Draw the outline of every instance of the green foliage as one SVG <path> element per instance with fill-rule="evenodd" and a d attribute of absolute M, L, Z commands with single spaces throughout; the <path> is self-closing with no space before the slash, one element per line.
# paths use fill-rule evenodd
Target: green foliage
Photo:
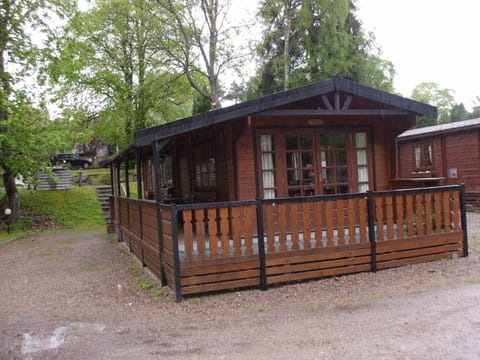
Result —
<path fill-rule="evenodd" d="M 57 99 L 64 108 L 63 119 L 75 125 L 83 135 L 83 143 L 95 136 L 104 143 L 123 148 L 131 143 L 134 131 L 190 115 L 192 100 L 190 87 L 186 79 L 170 66 L 161 43 L 164 31 L 164 18 L 155 2 L 146 0 L 99 0 L 86 12 L 75 12 L 68 22 L 62 35 L 55 40 L 56 55 L 50 59 L 49 72 L 52 79 L 57 85 Z"/>
<path fill-rule="evenodd" d="M 37 170 L 45 166 L 49 156 L 49 152 L 58 139 L 54 130 L 50 126 L 39 87 L 31 80 L 35 76 L 39 77 L 37 83 L 41 85 L 44 81 L 39 70 L 39 62 L 41 56 L 50 53 L 48 48 L 42 48 L 33 41 L 32 31 L 41 36 L 46 30 L 49 22 L 53 22 L 63 15 L 71 6 L 71 1 L 21 0 L 15 1 L 7 0 L 0 3 L 0 171 L 3 177 L 3 185 L 6 192 L 7 206 L 12 209 L 12 216 L 13 220 L 18 220 L 19 200 L 18 191 L 14 180 L 20 177 L 26 182 L 30 182 Z M 34 105 L 35 101 L 41 105 Z"/>
<path fill-rule="evenodd" d="M 436 123 L 447 123 L 451 121 L 451 110 L 454 103 L 454 92 L 450 89 L 442 89 L 437 83 L 425 82 L 416 86 L 413 91 L 411 97 L 416 100 L 425 103 L 438 107 L 438 118 Z M 418 127 L 424 126 L 432 122 L 431 119 L 425 119 L 420 121 Z"/>
<path fill-rule="evenodd" d="M 164 290 L 159 282 L 153 279 L 150 275 L 146 274 L 142 268 L 141 268 L 136 264 L 131 264 L 129 268 L 131 272 L 134 277 L 134 283 L 138 286 L 139 290 L 143 292 L 148 291 L 148 293 L 155 301 L 159 301 L 164 294 Z"/>
<path fill-rule="evenodd" d="M 259 16 L 265 27 L 263 42 L 258 47 L 259 56 L 262 60 L 256 76 L 249 83 L 248 98 L 271 93 L 315 81 L 322 81 L 333 77 L 337 74 L 383 90 L 392 90 L 394 71 L 392 63 L 384 60 L 374 53 L 375 48 L 373 36 L 368 37 L 362 32 L 360 23 L 355 16 L 355 6 L 353 1 L 345 0 L 336 1 L 320 0 L 299 1 L 265 0 L 260 9 Z"/>
<path fill-rule="evenodd" d="M 459 121 L 475 118 L 475 116 L 473 113 L 469 113 L 466 109 L 463 103 L 459 103 L 461 104 L 454 104 L 451 109 L 450 112 L 450 122 L 454 122 Z"/>
<path fill-rule="evenodd" d="M 435 125 L 445 123 L 460 121 L 470 119 L 477 117 L 475 112 L 470 113 L 466 109 L 463 103 L 457 104 L 454 100 L 454 91 L 450 89 L 443 89 L 437 83 L 425 82 L 417 85 L 414 89 L 411 96 L 415 100 L 435 106 L 438 108 L 438 119 L 429 119 L 422 116 L 417 123 L 417 127 L 422 127 Z"/>
<path fill-rule="evenodd" d="M 24 183 L 33 184 L 36 173 L 47 166 L 51 153 L 51 149 L 58 147 L 61 142 L 61 135 L 54 126 L 48 117 L 48 113 L 44 110 L 35 109 L 25 93 L 18 91 L 9 103 L 9 108 L 7 120 L 5 122 L 9 130 L 7 133 L 0 133 L 0 141 L 3 150 L 0 154 L 0 162 L 11 171 L 14 177 L 21 177 Z"/>
<path fill-rule="evenodd" d="M 230 26 L 227 15 L 230 1 L 214 0 L 156 0 L 166 17 L 164 22 L 165 30 L 161 37 L 164 49 L 168 52 L 168 61 L 183 71 L 191 86 L 201 97 L 205 98 L 205 103 L 210 103 L 213 108 L 221 107 L 220 99 L 221 91 L 220 78 L 226 69 L 235 67 L 237 61 L 240 57 L 238 53 L 239 49 L 233 50 L 233 42 L 239 28 L 234 26 Z M 197 105 L 201 103 L 197 101 Z"/>

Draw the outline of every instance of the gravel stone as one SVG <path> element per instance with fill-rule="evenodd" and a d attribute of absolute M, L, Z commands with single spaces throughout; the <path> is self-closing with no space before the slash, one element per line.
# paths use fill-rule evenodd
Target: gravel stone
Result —
<path fill-rule="evenodd" d="M 266 291 L 254 289 L 191 297 L 177 304 L 173 293 L 168 287 L 159 295 L 159 285 L 124 246 L 102 232 L 64 233 L 48 233 L 0 245 L 0 359 L 186 359 L 360 359 L 371 358 L 394 359 L 480 359 L 480 213 L 467 213 L 470 257 L 445 260 L 384 270 L 374 273 L 363 273 L 274 287 Z M 148 279 L 154 283 L 153 289 L 140 290 L 138 278 Z"/>

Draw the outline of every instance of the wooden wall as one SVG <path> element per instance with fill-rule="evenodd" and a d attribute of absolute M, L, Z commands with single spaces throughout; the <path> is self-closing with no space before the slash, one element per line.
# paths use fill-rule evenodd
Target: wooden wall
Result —
<path fill-rule="evenodd" d="M 400 141 L 398 145 L 398 150 L 399 172 L 401 178 L 409 178 L 415 175 L 414 158 L 414 148 L 415 144 L 420 143 L 431 142 L 433 149 L 433 160 L 432 177 L 444 177 L 446 179 L 442 182 L 446 185 L 451 185 L 464 183 L 466 192 L 476 191 L 480 191 L 480 131 L 474 130 L 475 131 L 440 134 L 432 136 L 427 135 L 415 139 Z M 453 168 L 457 169 L 457 179 L 449 177 L 449 169 Z"/>
<path fill-rule="evenodd" d="M 176 184 L 187 177 L 179 163 L 179 158 L 187 159 L 190 172 L 189 182 L 196 202 L 207 202 L 252 200 L 257 197 L 256 188 L 254 132 L 255 128 L 281 127 L 290 128 L 311 126 L 313 130 L 323 126 L 333 127 L 344 126 L 370 129 L 370 140 L 373 144 L 373 155 L 370 159 L 375 161 L 374 166 L 371 162 L 371 189 L 380 190 L 390 189 L 392 179 L 395 175 L 395 138 L 401 132 L 413 121 L 409 117 L 402 122 L 397 118 L 391 119 L 359 117 L 354 119 L 347 117 L 333 117 L 322 119 L 314 119 L 307 117 L 284 118 L 280 117 L 251 117 L 200 131 L 176 140 L 174 156 L 178 161 L 173 170 L 176 175 Z M 197 191 L 195 187 L 193 149 L 206 142 L 214 144 L 216 156 L 217 186 L 209 192 Z M 175 192 L 176 197 L 184 197 L 179 188 Z"/>
<path fill-rule="evenodd" d="M 467 191 L 480 191 L 480 160 L 479 137 L 479 131 L 473 131 L 471 132 L 464 132 L 445 136 L 445 152 L 444 154 L 447 173 L 449 168 L 457 168 L 458 179 L 449 179 L 447 176 L 447 183 L 450 184 L 464 183 Z"/>
<path fill-rule="evenodd" d="M 236 200 L 242 201 L 243 200 L 251 200 L 256 198 L 255 169 L 253 134 L 253 130 L 249 125 L 240 130 L 242 130 L 237 136 L 236 143 L 234 144 L 235 148 L 236 182 Z"/>

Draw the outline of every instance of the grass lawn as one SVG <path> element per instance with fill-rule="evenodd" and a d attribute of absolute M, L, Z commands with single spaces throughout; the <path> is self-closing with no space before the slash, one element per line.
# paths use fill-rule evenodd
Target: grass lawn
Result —
<path fill-rule="evenodd" d="M 10 233 L 7 232 L 7 226 L 4 218 L 0 218 L 0 243 L 13 238 L 23 237 L 39 231 L 51 230 L 60 231 L 63 229 L 83 230 L 101 228 L 106 228 L 106 222 L 98 201 L 95 187 L 87 186 L 75 187 L 70 190 L 42 191 L 20 190 L 21 217 L 18 222 L 10 225 Z"/>

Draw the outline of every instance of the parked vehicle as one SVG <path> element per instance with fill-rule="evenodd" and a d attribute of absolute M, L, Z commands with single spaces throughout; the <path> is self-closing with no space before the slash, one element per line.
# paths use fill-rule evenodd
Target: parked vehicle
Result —
<path fill-rule="evenodd" d="M 89 159 L 82 158 L 77 154 L 58 154 L 51 159 L 51 163 L 54 165 L 62 165 L 69 164 L 71 168 L 88 168 L 92 165 L 92 161 Z"/>

